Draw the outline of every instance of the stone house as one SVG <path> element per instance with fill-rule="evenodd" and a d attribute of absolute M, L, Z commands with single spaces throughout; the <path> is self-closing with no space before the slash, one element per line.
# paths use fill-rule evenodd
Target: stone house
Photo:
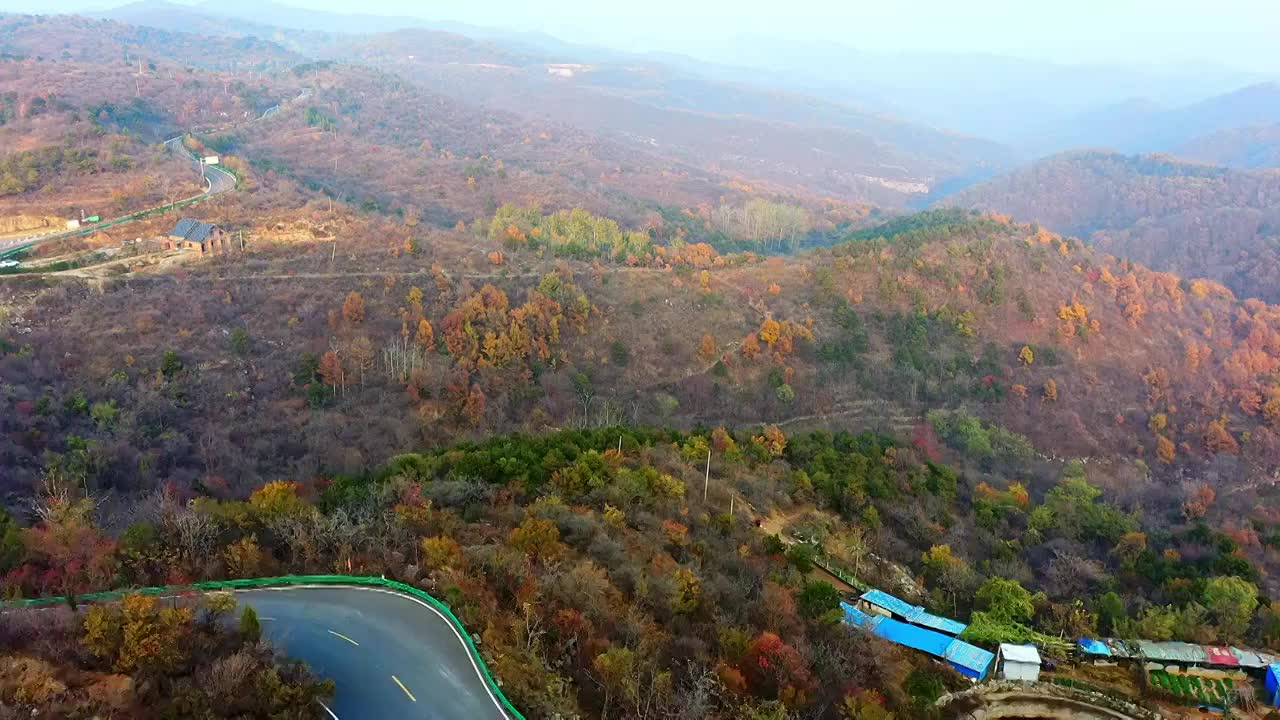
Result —
<path fill-rule="evenodd" d="M 190 218 L 182 218 L 169 233 L 165 243 L 165 249 L 199 250 L 200 255 L 225 252 L 233 249 L 232 239 L 219 226 Z"/>

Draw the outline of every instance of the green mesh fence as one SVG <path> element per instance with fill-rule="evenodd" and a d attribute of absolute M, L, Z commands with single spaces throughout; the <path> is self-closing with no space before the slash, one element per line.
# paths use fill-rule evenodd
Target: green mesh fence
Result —
<path fill-rule="evenodd" d="M 334 575 L 289 575 L 271 578 L 245 579 L 202 582 L 184 586 L 151 587 L 93 593 L 75 596 L 78 602 L 115 601 L 128 594 L 179 596 L 204 592 L 318 584 L 349 586 L 376 586 L 390 589 L 423 601 L 444 615 L 463 639 L 490 692 L 499 700 L 507 713 L 517 720 L 526 720 L 505 696 L 461 621 L 455 616 L 447 605 L 419 589 L 399 582 L 378 577 Z M 68 602 L 65 597 L 54 597 L 11 601 L 0 603 L 0 607 L 15 608 L 47 606 Z"/>

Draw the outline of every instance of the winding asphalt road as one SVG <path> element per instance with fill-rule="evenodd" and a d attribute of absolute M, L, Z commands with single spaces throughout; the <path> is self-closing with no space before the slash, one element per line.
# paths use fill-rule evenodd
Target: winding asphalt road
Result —
<path fill-rule="evenodd" d="M 237 600 L 257 610 L 265 636 L 292 657 L 306 661 L 318 676 L 335 680 L 337 690 L 334 700 L 326 706 L 332 717 L 341 720 L 510 720 L 497 698 L 492 695 L 462 638 L 452 624 L 434 608 L 412 597 L 379 588 L 316 586 L 240 591 L 236 593 Z"/>

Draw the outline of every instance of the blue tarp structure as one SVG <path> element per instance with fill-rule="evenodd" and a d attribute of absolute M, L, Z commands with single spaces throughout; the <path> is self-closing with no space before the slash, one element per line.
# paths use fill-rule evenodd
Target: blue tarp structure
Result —
<path fill-rule="evenodd" d="M 928 653 L 949 662 L 957 671 L 970 678 L 981 679 L 985 677 L 994 659 L 993 653 L 941 633 L 886 617 L 864 613 L 846 602 L 841 603 L 846 622 L 862 628 L 888 641 Z"/>
<path fill-rule="evenodd" d="M 879 590 L 871 590 L 861 595 L 861 600 L 899 616 L 909 623 L 926 627 L 953 635 L 960 635 L 968 625 L 954 620 L 929 613 L 923 608 L 909 603 Z"/>
<path fill-rule="evenodd" d="M 1091 638 L 1079 638 L 1078 645 L 1082 651 L 1086 654 L 1105 657 L 1111 657 L 1112 653 L 1105 643 Z"/>
<path fill-rule="evenodd" d="M 1268 667 L 1265 679 L 1265 685 L 1270 702 L 1269 704 L 1274 707 L 1280 707 L 1280 664 L 1273 664 Z"/>

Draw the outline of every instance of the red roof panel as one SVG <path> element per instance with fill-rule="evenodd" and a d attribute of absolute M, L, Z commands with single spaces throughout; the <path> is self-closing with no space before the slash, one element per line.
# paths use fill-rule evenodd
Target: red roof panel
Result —
<path fill-rule="evenodd" d="M 1227 647 L 1201 646 L 1208 657 L 1208 664 L 1227 666 L 1239 666 L 1239 660 Z"/>

